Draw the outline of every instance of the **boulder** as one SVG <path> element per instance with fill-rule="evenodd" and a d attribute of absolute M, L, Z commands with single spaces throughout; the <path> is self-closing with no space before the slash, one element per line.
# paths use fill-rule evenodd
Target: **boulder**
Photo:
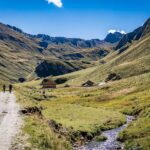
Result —
<path fill-rule="evenodd" d="M 111 81 L 120 80 L 121 78 L 121 76 L 115 73 L 110 73 L 106 79 L 105 78 L 105 82 Z"/>
<path fill-rule="evenodd" d="M 93 82 L 89 80 L 87 81 L 81 85 L 83 86 L 81 87 L 89 87 L 94 86 L 94 82 Z"/>

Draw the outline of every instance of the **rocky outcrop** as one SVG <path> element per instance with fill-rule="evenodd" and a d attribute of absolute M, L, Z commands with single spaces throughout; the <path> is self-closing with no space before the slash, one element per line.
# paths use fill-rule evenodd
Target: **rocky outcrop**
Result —
<path fill-rule="evenodd" d="M 95 83 L 89 80 L 87 81 L 81 85 L 83 86 L 81 87 L 90 87 L 94 86 Z"/>
<path fill-rule="evenodd" d="M 138 40 L 144 36 L 150 33 L 150 17 L 144 24 L 144 25 L 138 28 L 132 32 L 129 33 L 123 36 L 123 37 L 118 44 L 115 49 L 117 49 L 115 50 L 119 49 L 123 47 L 128 43 L 132 43 L 132 41 L 137 40 Z"/>
<path fill-rule="evenodd" d="M 115 43 L 120 41 L 125 34 L 119 33 L 121 32 L 117 32 L 113 33 L 110 33 L 106 36 L 105 41 L 111 43 Z"/>
<path fill-rule="evenodd" d="M 52 76 L 60 75 L 68 73 L 75 71 L 76 71 L 79 69 L 75 67 L 71 64 L 59 61 L 46 61 L 46 60 L 42 62 L 35 68 L 35 72 L 38 77 L 45 77 L 53 75 Z"/>

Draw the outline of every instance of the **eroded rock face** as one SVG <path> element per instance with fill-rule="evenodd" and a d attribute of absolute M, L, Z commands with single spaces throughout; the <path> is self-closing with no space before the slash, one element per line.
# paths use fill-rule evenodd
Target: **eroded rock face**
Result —
<path fill-rule="evenodd" d="M 46 60 L 42 62 L 36 67 L 35 72 L 36 73 L 38 77 L 45 77 L 53 75 L 53 76 L 60 75 L 68 73 L 75 71 L 79 70 L 77 69 L 79 68 L 76 68 L 70 64 L 63 62 L 55 61 L 51 61 L 53 62 L 47 61 Z"/>

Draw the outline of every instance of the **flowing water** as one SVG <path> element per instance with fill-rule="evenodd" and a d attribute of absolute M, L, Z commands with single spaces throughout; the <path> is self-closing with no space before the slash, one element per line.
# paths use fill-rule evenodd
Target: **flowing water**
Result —
<path fill-rule="evenodd" d="M 121 127 L 106 131 L 105 130 L 102 134 L 106 137 L 107 137 L 107 140 L 103 142 L 95 142 L 93 141 L 89 143 L 85 146 L 78 149 L 79 150 L 116 150 L 123 149 L 123 147 L 122 142 L 121 144 L 118 140 L 117 142 L 117 137 L 120 131 L 121 131 L 127 127 L 128 125 L 134 118 L 133 116 L 126 116 L 127 120 L 126 124 L 122 125 Z"/>

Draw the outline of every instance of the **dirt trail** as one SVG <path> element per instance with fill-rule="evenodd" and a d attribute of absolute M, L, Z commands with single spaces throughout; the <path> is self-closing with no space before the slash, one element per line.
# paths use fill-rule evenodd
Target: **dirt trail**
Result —
<path fill-rule="evenodd" d="M 4 93 L 1 92 L 0 95 L 0 150 L 9 150 L 11 149 L 11 145 L 15 138 L 15 137 L 19 131 L 20 127 L 22 123 L 21 117 L 20 116 L 18 112 L 19 110 L 19 106 L 16 102 L 16 98 L 14 94 L 9 94 L 8 92 Z"/>

